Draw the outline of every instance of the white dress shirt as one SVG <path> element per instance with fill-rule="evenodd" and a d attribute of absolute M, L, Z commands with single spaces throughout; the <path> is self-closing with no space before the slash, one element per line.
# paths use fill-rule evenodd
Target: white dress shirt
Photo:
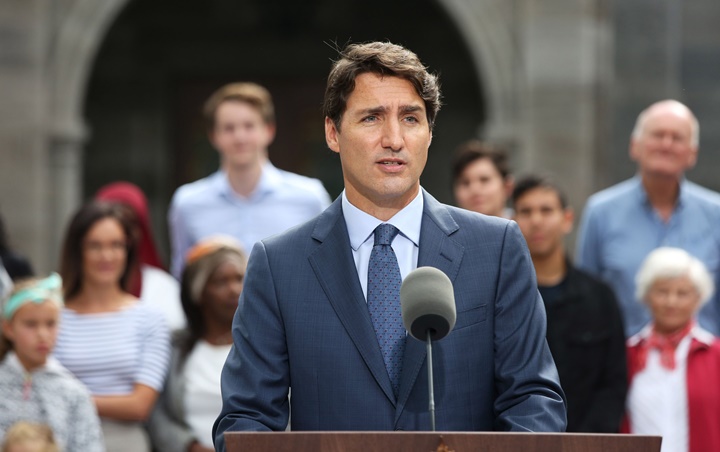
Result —
<path fill-rule="evenodd" d="M 419 190 L 418 195 L 405 207 L 386 222 L 380 220 L 354 206 L 348 200 L 344 190 L 342 194 L 342 209 L 347 228 L 358 277 L 364 294 L 367 301 L 367 284 L 369 260 L 374 243 L 374 230 L 379 224 L 388 223 L 394 226 L 400 231 L 393 241 L 392 246 L 397 258 L 402 280 L 413 270 L 417 268 L 420 232 L 424 205 L 422 190 Z"/>
<path fill-rule="evenodd" d="M 693 334 L 688 334 L 678 345 L 675 351 L 675 361 L 676 365 L 674 369 L 667 369 L 660 364 L 660 352 L 655 349 L 649 350 L 645 368 L 634 377 L 628 392 L 627 404 L 629 416 L 630 430 L 633 434 L 650 435 L 662 435 L 662 441 L 661 452 L 687 452 L 689 448 L 689 436 L 687 390 L 686 376 L 687 372 L 687 357 Z"/>

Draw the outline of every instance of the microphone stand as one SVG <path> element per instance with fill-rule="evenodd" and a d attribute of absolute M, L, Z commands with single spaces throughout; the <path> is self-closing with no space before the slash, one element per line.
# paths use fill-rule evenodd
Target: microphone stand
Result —
<path fill-rule="evenodd" d="M 433 371 L 432 348 L 431 331 L 429 328 L 426 333 L 427 337 L 426 341 L 427 345 L 427 360 L 428 370 L 429 404 L 429 411 L 430 415 L 432 432 L 436 432 L 435 421 L 435 409 L 434 394 Z"/>

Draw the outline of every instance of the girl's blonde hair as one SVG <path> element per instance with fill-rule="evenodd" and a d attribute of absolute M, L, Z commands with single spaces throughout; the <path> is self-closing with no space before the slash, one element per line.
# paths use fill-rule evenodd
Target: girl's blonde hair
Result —
<path fill-rule="evenodd" d="M 27 445 L 28 443 L 37 445 L 33 452 L 61 452 L 55 441 L 53 431 L 48 425 L 42 424 L 36 424 L 23 421 L 15 423 L 7 430 L 3 444 L 2 452 L 13 452 L 13 446 L 22 444 Z"/>

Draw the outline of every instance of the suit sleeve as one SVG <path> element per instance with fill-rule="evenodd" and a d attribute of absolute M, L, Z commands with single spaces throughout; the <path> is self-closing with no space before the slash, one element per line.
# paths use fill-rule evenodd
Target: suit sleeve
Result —
<path fill-rule="evenodd" d="M 288 394 L 290 382 L 287 349 L 283 323 L 277 301 L 269 263 L 263 242 L 257 242 L 253 248 L 246 273 L 245 284 L 233 322 L 232 332 L 234 343 L 222 372 L 221 381 L 223 408 L 213 427 L 216 450 L 225 451 L 224 433 L 231 431 L 280 431 L 286 428 L 289 416 Z"/>
<path fill-rule="evenodd" d="M 566 427 L 566 406 L 557 371 L 546 341 L 546 317 L 543 302 L 538 292 L 534 269 L 524 240 L 515 222 L 509 222 L 506 228 L 501 257 L 494 312 L 495 322 L 494 340 L 495 356 L 495 397 L 496 430 L 509 431 L 562 432 Z"/>

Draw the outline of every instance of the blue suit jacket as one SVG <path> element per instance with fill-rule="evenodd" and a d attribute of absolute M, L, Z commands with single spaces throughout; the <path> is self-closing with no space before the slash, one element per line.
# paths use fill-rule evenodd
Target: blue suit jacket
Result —
<path fill-rule="evenodd" d="M 251 255 L 244 286 L 233 327 L 234 344 L 222 373 L 223 409 L 213 428 L 217 449 L 224 450 L 223 432 L 245 430 L 284 430 L 291 410 L 291 430 L 430 430 L 425 344 L 408 336 L 398 398 L 393 393 L 355 267 L 339 197 L 327 210 L 310 222 L 256 244 Z M 565 431 L 565 407 L 555 366 L 545 340 L 546 319 L 529 254 L 516 223 L 442 205 L 424 191 L 424 207 L 419 246 L 418 266 L 433 266 L 445 272 L 453 283 L 457 308 L 457 321 L 453 331 L 433 347 L 437 430 L 442 431 Z M 288 404 L 288 388 L 293 392 Z"/>

